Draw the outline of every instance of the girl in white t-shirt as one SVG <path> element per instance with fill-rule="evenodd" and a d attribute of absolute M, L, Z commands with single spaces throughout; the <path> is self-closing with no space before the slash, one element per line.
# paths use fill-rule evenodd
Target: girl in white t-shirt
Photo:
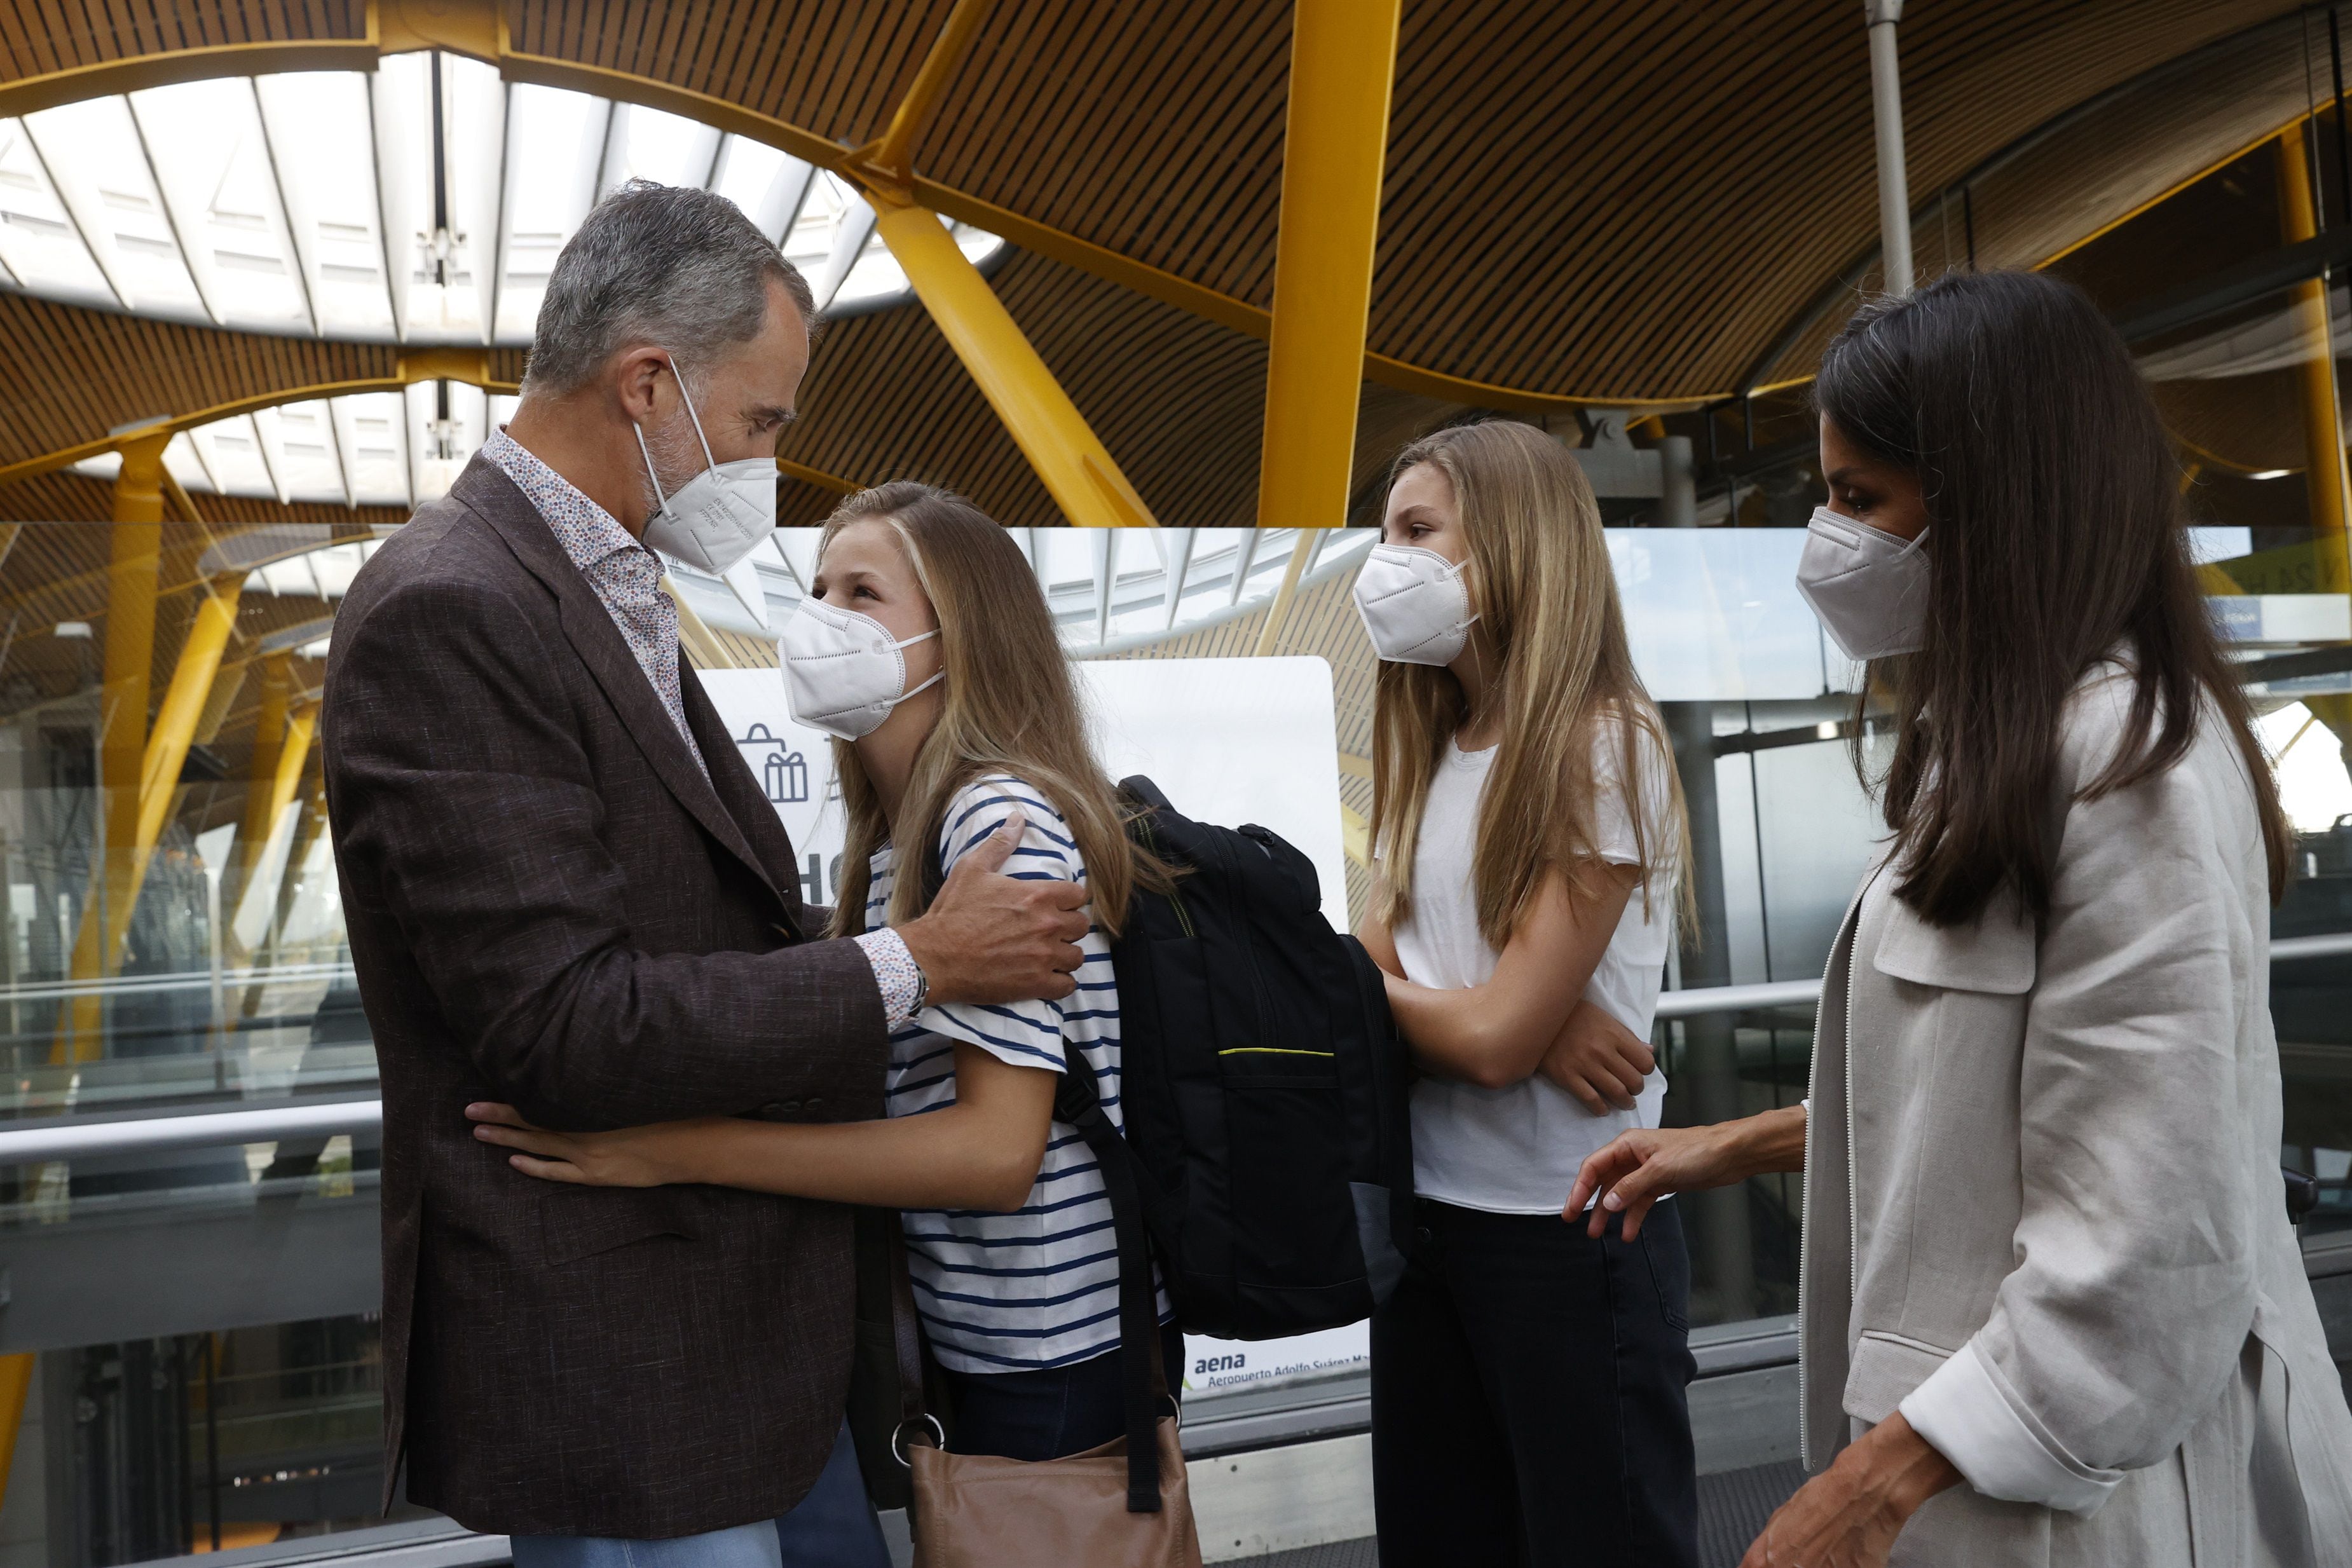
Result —
<path fill-rule="evenodd" d="M 1560 444 L 1529 426 L 1498 422 L 1442 431 L 1406 448 L 1394 465 L 1381 542 L 1360 574 L 1355 597 L 1379 656 L 1371 830 L 1377 875 L 1360 936 L 1388 975 L 1388 998 L 1424 1076 L 1412 1091 L 1417 1243 L 1405 1277 L 1372 1321 L 1372 1414 L 1375 1491 L 1382 1568 L 1461 1563 L 1695 1564 L 1696 1480 L 1686 1405 L 1688 1267 L 1678 1223 L 1663 1205 L 1632 1243 L 1561 1222 L 1561 1204 L 1585 1156 L 1627 1128 L 1656 1125 L 1665 1083 L 1644 1048 L 1676 913 L 1685 820 L 1664 727 L 1632 664 L 1596 503 L 1580 470 Z"/>

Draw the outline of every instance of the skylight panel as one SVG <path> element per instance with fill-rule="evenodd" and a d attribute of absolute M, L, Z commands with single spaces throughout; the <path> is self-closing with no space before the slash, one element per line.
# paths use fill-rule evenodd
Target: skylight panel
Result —
<path fill-rule="evenodd" d="M 875 214 L 854 185 L 777 149 L 680 116 L 563 89 L 503 83 L 492 66 L 425 50 L 386 57 L 373 72 L 310 72 L 213 78 L 68 104 L 0 123 L 0 285 L 47 298 L 186 321 L 343 340 L 527 346 L 554 261 L 600 194 L 633 178 L 712 191 L 733 202 L 810 280 L 819 304 L 869 309 L 908 298 L 905 272 L 875 235 Z M 999 237 L 955 223 L 954 242 L 975 262 L 1002 249 Z"/>
<path fill-rule="evenodd" d="M 528 343 L 555 258 L 593 205 L 608 126 L 616 108 L 605 100 L 566 90 L 523 84 L 512 89 L 511 139 L 508 150 L 503 274 L 498 308 L 497 337 L 500 342 Z"/>
<path fill-rule="evenodd" d="M 343 543 L 310 552 L 305 557 L 322 596 L 330 600 L 339 600 L 345 594 L 364 559 L 361 546 L 356 543 Z"/>
<path fill-rule="evenodd" d="M 354 502 L 359 505 L 405 506 L 412 501 L 405 402 L 399 392 L 352 394 L 332 400 L 337 437 Z"/>
<path fill-rule="evenodd" d="M 779 150 L 732 134 L 725 138 L 710 188 L 735 203 L 771 242 L 780 242 L 799 210 L 814 172 L 813 166 Z"/>
<path fill-rule="evenodd" d="M 302 402 L 260 411 L 256 415 L 283 496 L 296 501 L 342 504 L 349 500 L 331 414 L 325 402 Z"/>
<path fill-rule="evenodd" d="M 206 306 L 184 261 L 169 212 L 152 175 L 147 153 L 125 99 L 107 98 L 64 105 L 26 116 L 24 123 L 89 254 L 125 308 L 177 319 L 209 320 Z"/>
<path fill-rule="evenodd" d="M 722 135 L 716 128 L 653 109 L 614 103 L 611 112 L 598 193 L 600 197 L 633 179 L 644 179 L 666 185 L 707 189 L 716 167 Z"/>
<path fill-rule="evenodd" d="M 315 324 L 286 224 L 277 172 L 250 78 L 234 78 L 174 85 L 135 93 L 129 99 L 170 212 L 178 248 L 215 318 L 224 325 L 270 330 L 311 329 Z"/>
<path fill-rule="evenodd" d="M 498 280 L 501 178 L 506 166 L 507 90 L 493 68 L 462 57 L 428 53 L 391 56 L 381 62 L 374 87 L 378 163 L 394 306 L 406 342 L 482 343 L 493 319 Z"/>
<path fill-rule="evenodd" d="M 206 469 L 213 476 L 219 494 L 249 498 L 276 498 L 278 489 L 263 453 L 259 437 L 250 416 L 240 416 L 200 426 L 189 433 Z"/>
<path fill-rule="evenodd" d="M 828 171 L 816 173 L 782 246 L 784 258 L 812 278 L 824 265 L 834 248 L 835 232 L 853 204 L 863 205 L 846 183 Z"/>
<path fill-rule="evenodd" d="M 903 293 L 911 287 L 902 266 L 877 235 L 869 237 L 832 297 L 836 306 L 862 303 Z"/>
<path fill-rule="evenodd" d="M 174 435 L 167 444 L 163 455 L 165 471 L 184 489 L 211 491 L 216 488 L 209 473 L 205 470 L 194 443 L 187 432 L 183 432 Z"/>
<path fill-rule="evenodd" d="M 382 340 L 396 337 L 385 259 L 366 77 L 355 72 L 285 73 L 256 78 L 264 124 L 285 199 L 287 222 L 322 335 Z"/>
<path fill-rule="evenodd" d="M 86 304 L 111 305 L 119 303 L 106 277 L 92 259 L 71 216 L 57 193 L 30 135 L 21 120 L 0 118 L 0 263 L 17 285 L 39 295 Z"/>
<path fill-rule="evenodd" d="M 411 456 L 412 488 L 417 503 L 441 497 L 487 437 L 485 396 L 479 389 L 460 382 L 419 382 L 405 389 L 405 410 Z"/>

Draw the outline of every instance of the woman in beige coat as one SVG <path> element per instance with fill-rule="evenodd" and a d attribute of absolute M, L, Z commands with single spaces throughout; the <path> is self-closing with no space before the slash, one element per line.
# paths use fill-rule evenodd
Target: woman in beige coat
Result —
<path fill-rule="evenodd" d="M 2352 1563 L 2352 1425 L 2283 1204 L 2280 1065 L 2268 1008 L 2268 912 L 2284 883 L 2290 844 L 2266 762 L 2204 613 L 2182 532 L 2177 464 L 2127 350 L 2079 292 L 2034 274 L 1960 275 L 1864 309 L 1829 349 L 1817 388 L 1829 505 L 1814 514 L 1800 583 L 1891 711 L 1893 752 L 1876 783 L 1889 831 L 1831 951 L 1807 1106 L 1711 1127 L 1629 1133 L 1586 1162 L 1565 1213 L 1597 1228 L 1617 1212 L 1630 1234 L 1657 1197 L 1776 1170 L 1803 1169 L 1802 1429 L 1811 1479 L 1772 1519 L 1745 1568 L 1872 1568 L 1880 1563 L 2335 1568 Z"/>

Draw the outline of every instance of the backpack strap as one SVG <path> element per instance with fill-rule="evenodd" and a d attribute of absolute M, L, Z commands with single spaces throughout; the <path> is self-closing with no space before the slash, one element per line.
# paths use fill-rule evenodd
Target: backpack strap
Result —
<path fill-rule="evenodd" d="M 1112 1214 L 1118 1258 L 1123 1398 L 1126 1417 L 1129 1477 L 1128 1511 L 1150 1514 L 1161 1511 L 1160 1461 L 1156 1426 L 1159 1403 L 1170 1396 L 1161 1364 L 1151 1262 L 1140 1197 L 1126 1143 L 1101 1106 L 1094 1072 L 1080 1058 L 1066 1067 L 1055 1093 L 1055 1116 L 1078 1133 L 1098 1166 Z"/>

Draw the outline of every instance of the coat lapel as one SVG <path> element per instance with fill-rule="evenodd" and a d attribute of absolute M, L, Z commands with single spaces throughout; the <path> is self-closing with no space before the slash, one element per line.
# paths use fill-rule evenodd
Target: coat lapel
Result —
<path fill-rule="evenodd" d="M 682 662 L 680 671 L 681 692 L 688 722 L 709 767 L 710 780 L 724 810 L 740 828 L 756 860 L 785 905 L 795 936 L 804 936 L 803 902 L 794 848 L 773 808 L 743 759 L 741 750 L 711 702 L 696 672 Z"/>
<path fill-rule="evenodd" d="M 624 727 L 664 785 L 705 830 L 766 884 L 778 900 L 796 908 L 797 900 L 788 901 L 687 747 L 683 737 L 602 601 L 564 552 L 545 520 L 502 470 L 478 453 L 449 492 L 490 523 L 527 568 L 555 594 L 565 635 L 614 708 Z M 682 688 L 692 685 L 682 648 L 680 668 Z M 728 758 L 718 756 L 706 758 L 714 768 Z"/>

